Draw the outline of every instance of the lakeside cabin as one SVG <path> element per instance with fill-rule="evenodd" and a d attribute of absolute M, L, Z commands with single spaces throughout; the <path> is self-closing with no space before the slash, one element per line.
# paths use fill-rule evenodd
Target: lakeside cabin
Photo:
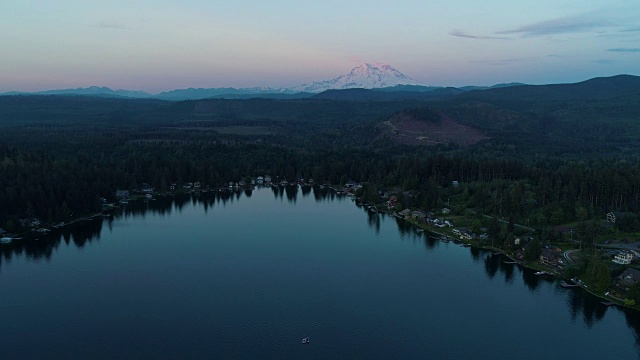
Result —
<path fill-rule="evenodd" d="M 635 258 L 634 254 L 630 251 L 623 251 L 617 254 L 616 254 L 612 262 L 622 265 L 629 265 Z"/>
<path fill-rule="evenodd" d="M 626 291 L 632 286 L 640 282 L 640 271 L 631 268 L 627 268 L 624 272 L 617 277 L 616 286 L 622 290 Z"/>
<path fill-rule="evenodd" d="M 544 249 L 541 254 L 539 259 L 542 264 L 547 266 L 554 267 L 558 265 L 558 256 L 552 251 L 548 249 Z"/>

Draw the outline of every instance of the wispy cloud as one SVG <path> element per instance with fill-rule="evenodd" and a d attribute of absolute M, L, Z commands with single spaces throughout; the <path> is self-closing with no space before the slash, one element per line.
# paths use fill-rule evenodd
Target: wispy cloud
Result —
<path fill-rule="evenodd" d="M 467 38 L 472 39 L 480 39 L 499 40 L 510 40 L 512 39 L 508 37 L 494 36 L 482 36 L 469 34 L 459 30 L 453 30 L 448 34 L 455 37 Z"/>
<path fill-rule="evenodd" d="M 600 60 L 595 60 L 592 62 L 603 65 L 607 65 L 612 64 L 616 62 L 615 60 L 605 59 L 598 59 Z"/>
<path fill-rule="evenodd" d="M 525 36 L 541 36 L 557 34 L 575 33 L 580 32 L 592 31 L 596 29 L 607 27 L 612 25 L 609 21 L 589 16 L 575 16 L 571 17 L 568 17 L 552 19 L 538 22 L 526 25 L 513 29 L 495 32 L 498 34 L 521 34 Z"/>
<path fill-rule="evenodd" d="M 102 21 L 94 25 L 94 27 L 108 29 L 115 29 L 122 30 L 129 29 L 128 27 L 121 23 L 113 21 Z"/>
<path fill-rule="evenodd" d="M 636 53 L 640 52 L 640 48 L 611 48 L 606 50 L 610 52 L 627 53 Z"/>

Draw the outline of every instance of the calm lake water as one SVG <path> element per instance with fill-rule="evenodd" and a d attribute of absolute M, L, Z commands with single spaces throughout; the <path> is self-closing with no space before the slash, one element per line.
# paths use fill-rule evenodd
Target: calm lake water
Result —
<path fill-rule="evenodd" d="M 639 359 L 640 316 L 600 304 L 599 300 L 578 290 L 564 289 L 551 279 L 541 279 L 528 270 L 504 263 L 503 257 L 430 238 L 392 217 L 368 214 L 348 199 L 310 189 L 266 189 L 225 197 L 214 195 L 188 196 L 130 203 L 116 218 L 86 222 L 46 239 L 26 241 L 0 246 L 0 359 L 114 359 L 249 358 L 272 359 L 557 359 L 576 358 Z M 307 335 L 312 341 L 308 346 L 300 342 Z"/>

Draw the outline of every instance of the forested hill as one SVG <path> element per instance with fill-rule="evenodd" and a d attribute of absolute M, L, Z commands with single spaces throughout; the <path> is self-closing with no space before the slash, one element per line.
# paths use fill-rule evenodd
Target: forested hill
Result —
<path fill-rule="evenodd" d="M 373 187 L 407 191 L 413 195 L 403 200 L 404 205 L 435 209 L 450 196 L 464 196 L 467 204 L 489 214 L 511 214 L 517 220 L 543 226 L 553 215 L 554 222 L 575 220 L 578 207 L 582 216 L 598 217 L 611 210 L 640 212 L 638 157 L 640 150 L 640 103 L 637 77 L 621 76 L 568 85 L 513 87 L 470 92 L 443 99 L 345 100 L 313 99 L 274 100 L 270 99 L 226 100 L 217 99 L 177 102 L 72 96 L 9 96 L 0 98 L 0 228 L 19 230 L 18 221 L 34 215 L 50 223 L 97 211 L 102 197 L 113 200 L 115 189 L 135 189 L 146 183 L 164 191 L 173 182 L 199 181 L 211 188 L 249 176 L 270 174 L 288 179 L 313 177 L 319 182 L 341 183 L 348 179 L 371 183 Z M 436 131 L 453 131 L 436 142 L 397 142 L 393 136 L 416 136 L 416 128 L 422 129 L 421 139 Z M 473 141 L 447 143 L 457 133 L 473 134 Z M 453 179 L 464 185 L 456 189 L 449 188 Z"/>
<path fill-rule="evenodd" d="M 34 143 L 36 138 L 50 144 L 55 133 L 66 139 L 73 133 L 89 128 L 96 134 L 104 132 L 112 136 L 151 140 L 261 141 L 279 145 L 299 147 L 355 146 L 375 149 L 393 142 L 382 125 L 398 112 L 406 109 L 427 108 L 440 113 L 450 128 L 459 129 L 469 126 L 483 134 L 479 138 L 490 139 L 475 145 L 503 157 L 506 152 L 495 150 L 512 148 L 515 154 L 549 153 L 576 156 L 596 153 L 617 154 L 624 153 L 631 154 L 640 148 L 640 76 L 620 75 L 606 78 L 597 78 L 574 84 L 514 86 L 464 92 L 454 89 L 436 89 L 424 92 L 401 91 L 395 92 L 355 89 L 325 92 L 309 99 L 217 99 L 171 102 L 147 99 L 124 99 L 75 96 L 0 96 L 0 127 L 11 127 L 11 131 L 0 135 L 8 143 Z M 459 144 L 454 133 L 447 137 Z M 412 129 L 408 128 L 404 133 L 410 134 Z"/>

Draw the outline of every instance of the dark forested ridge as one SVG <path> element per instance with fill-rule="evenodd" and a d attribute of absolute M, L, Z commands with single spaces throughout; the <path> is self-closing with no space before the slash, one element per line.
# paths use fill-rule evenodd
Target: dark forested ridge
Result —
<path fill-rule="evenodd" d="M 357 98 L 363 91 L 349 91 L 343 99 L 339 95 L 302 99 L 217 99 L 175 102 L 146 99 L 128 99 L 73 96 L 0 96 L 0 226 L 8 231 L 20 231 L 20 220 L 35 217 L 52 224 L 101 210 L 101 198 L 113 199 L 115 190 L 140 188 L 144 182 L 163 192 L 172 184 L 198 181 L 212 188 L 249 177 L 267 174 L 291 180 L 303 177 L 336 184 L 351 180 L 370 183 L 370 189 L 395 189 L 405 191 L 404 205 L 432 209 L 443 205 L 451 197 L 463 199 L 469 208 L 539 226 L 600 217 L 611 209 L 634 214 L 640 212 L 640 174 L 637 155 L 640 147 L 640 84 L 638 77 L 618 76 L 565 85 L 521 86 L 466 92 L 441 98 L 432 91 L 424 97 L 394 94 L 381 98 L 378 91 L 374 98 Z M 487 139 L 467 147 L 442 143 L 429 146 L 403 146 L 382 130 L 386 121 L 400 113 L 416 122 L 453 122 L 480 130 Z M 635 214 L 629 222 L 629 228 L 640 228 Z M 463 186 L 450 186 L 455 179 Z"/>

